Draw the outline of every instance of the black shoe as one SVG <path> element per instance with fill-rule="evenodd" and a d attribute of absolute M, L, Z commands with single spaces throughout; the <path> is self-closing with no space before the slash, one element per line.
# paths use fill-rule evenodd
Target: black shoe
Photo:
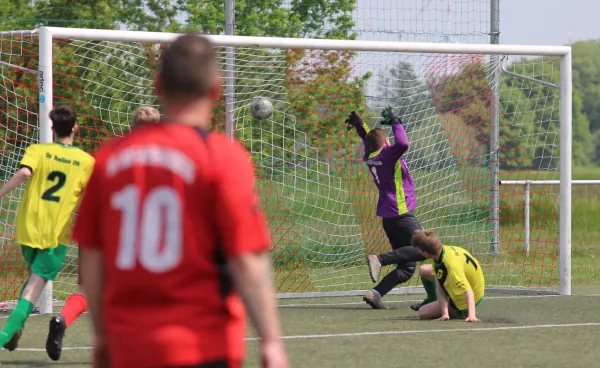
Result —
<path fill-rule="evenodd" d="M 19 329 L 13 336 L 10 341 L 3 346 L 3 348 L 9 351 L 13 351 L 18 348 L 18 344 L 23 332 L 23 329 Z"/>
<path fill-rule="evenodd" d="M 57 361 L 59 360 L 61 355 L 62 349 L 62 345 L 65 332 L 66 328 L 64 317 L 62 314 L 58 314 L 52 318 L 50 322 L 48 335 L 46 345 L 46 350 L 48 355 L 52 360 Z"/>
<path fill-rule="evenodd" d="M 364 293 L 363 300 L 374 309 L 390 309 L 386 306 L 385 306 L 381 300 L 382 298 L 379 293 L 375 290 L 370 290 Z"/>
<path fill-rule="evenodd" d="M 426 299 L 420 303 L 417 303 L 410 305 L 410 308 L 415 311 L 419 311 L 421 307 L 425 305 L 430 303 L 431 302 Z"/>

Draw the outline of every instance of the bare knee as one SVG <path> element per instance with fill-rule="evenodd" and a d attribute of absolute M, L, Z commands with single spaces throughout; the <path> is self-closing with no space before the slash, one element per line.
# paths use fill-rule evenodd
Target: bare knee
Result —
<path fill-rule="evenodd" d="M 419 267 L 419 276 L 423 278 L 431 281 L 435 281 L 435 278 L 433 272 L 433 268 L 431 264 L 424 264 Z"/>
<path fill-rule="evenodd" d="M 38 299 L 47 283 L 47 280 L 36 274 L 32 272 L 29 276 L 29 278 L 25 287 L 22 294 L 22 298 L 27 300 L 33 303 L 37 302 Z"/>
<path fill-rule="evenodd" d="M 419 310 L 419 315 L 420 319 L 435 319 L 441 317 L 442 313 L 441 312 L 441 307 L 439 302 L 437 301 L 421 306 Z"/>

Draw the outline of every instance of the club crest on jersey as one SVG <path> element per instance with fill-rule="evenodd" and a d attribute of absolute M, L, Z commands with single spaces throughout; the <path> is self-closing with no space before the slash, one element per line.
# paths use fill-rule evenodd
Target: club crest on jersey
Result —
<path fill-rule="evenodd" d="M 444 275 L 444 271 L 441 269 L 439 269 L 436 274 L 436 276 L 438 279 L 442 279 Z"/>

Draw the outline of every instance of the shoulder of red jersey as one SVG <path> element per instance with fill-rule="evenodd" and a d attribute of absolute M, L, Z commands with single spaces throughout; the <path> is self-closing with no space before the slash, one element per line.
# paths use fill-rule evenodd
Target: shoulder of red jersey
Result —
<path fill-rule="evenodd" d="M 245 146 L 237 139 L 231 139 L 225 135 L 216 131 L 215 133 L 210 133 L 209 138 L 211 140 L 210 145 L 211 149 L 221 153 L 225 156 L 230 158 L 234 155 L 249 158 L 249 153 Z"/>

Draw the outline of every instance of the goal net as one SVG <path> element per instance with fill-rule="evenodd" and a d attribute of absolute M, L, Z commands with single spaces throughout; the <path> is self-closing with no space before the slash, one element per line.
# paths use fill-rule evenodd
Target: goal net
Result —
<path fill-rule="evenodd" d="M 559 103 L 569 112 L 570 98 L 560 101 L 561 89 L 569 91 L 570 85 L 558 87 L 563 70 L 560 63 L 569 48 L 443 44 L 405 44 L 370 42 L 276 39 L 213 36 L 222 67 L 227 94 L 214 110 L 213 129 L 224 131 L 231 115 L 236 137 L 250 150 L 258 176 L 257 188 L 268 219 L 273 241 L 272 252 L 278 292 L 283 296 L 356 294 L 372 287 L 364 256 L 391 249 L 375 211 L 378 196 L 370 174 L 361 160 L 363 147 L 355 132 L 346 130 L 345 119 L 351 111 L 357 111 L 371 128 L 380 127 L 380 111 L 391 104 L 404 123 L 411 147 L 404 157 L 413 177 L 417 199 L 416 215 L 426 229 L 435 230 L 445 244 L 464 246 L 482 262 L 488 288 L 558 292 L 560 280 L 569 276 L 558 272 L 561 254 L 559 213 L 563 208 L 558 185 L 531 186 L 529 251 L 525 253 L 524 186 L 498 186 L 499 180 L 536 180 L 559 179 L 561 155 L 570 155 L 569 113 L 559 115 Z M 48 129 L 48 117 L 37 114 L 50 104 L 74 106 L 80 117 L 76 145 L 93 153 L 106 139 L 128 133 L 135 109 L 142 105 L 158 106 L 152 84 L 161 51 L 174 35 L 131 32 L 53 29 L 51 62 L 44 63 L 37 31 L 4 33 L 0 40 L 0 107 L 2 129 L 0 135 L 1 181 L 6 182 L 18 167 L 26 146 L 37 141 L 41 130 Z M 16 212 L 24 185 L 1 199 L 0 298 L 5 309 L 17 298 L 26 273 L 14 236 Z M 77 284 L 77 251 L 72 248 L 50 295 L 55 302 L 63 301 Z M 273 102 L 275 113 L 266 121 L 253 120 L 249 110 L 250 101 L 259 95 Z M 396 291 L 413 293 L 420 284 L 416 277 Z M 47 101 L 51 89 L 54 101 Z"/>

